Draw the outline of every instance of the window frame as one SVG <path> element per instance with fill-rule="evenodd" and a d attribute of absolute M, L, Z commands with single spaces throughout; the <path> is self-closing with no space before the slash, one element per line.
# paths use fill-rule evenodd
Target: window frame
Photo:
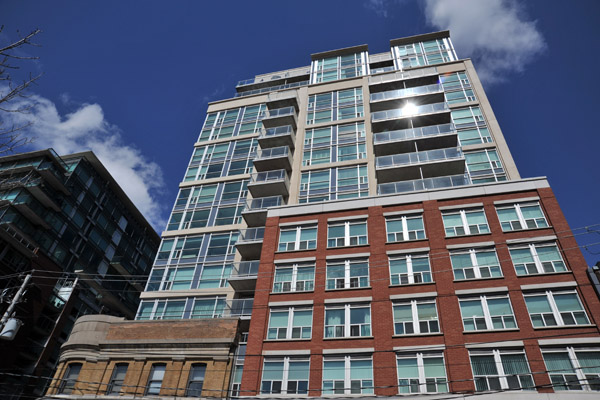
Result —
<path fill-rule="evenodd" d="M 440 320 L 435 299 L 416 299 L 408 301 L 398 301 L 392 303 L 394 331 L 394 335 L 399 336 L 427 335 L 434 334 L 441 334 Z M 419 317 L 418 312 L 419 305 L 427 305 L 429 304 L 433 304 L 435 309 L 436 318 L 427 320 L 428 319 L 420 320 Z M 396 321 L 396 307 L 400 306 L 410 306 L 411 308 L 412 321 Z M 398 333 L 398 324 L 407 324 L 411 324 L 413 332 L 405 333 Z M 428 330 L 427 332 L 421 332 L 421 322 L 425 322 Z M 435 326 L 437 326 L 437 330 L 433 331 L 431 329 L 431 323 L 435 321 Z M 406 328 L 402 329 L 406 332 Z"/>
<path fill-rule="evenodd" d="M 269 319 L 267 329 L 267 340 L 281 341 L 282 340 L 310 340 L 312 337 L 312 332 L 313 310 L 312 306 L 294 306 L 290 307 L 284 308 L 271 307 L 269 313 Z M 294 317 L 296 312 L 305 312 L 310 311 L 310 316 L 311 324 L 308 326 L 301 325 L 297 326 L 294 325 Z M 273 313 L 282 313 L 287 312 L 287 323 L 285 327 L 271 327 Z M 294 329 L 300 329 L 300 337 L 294 337 Z M 285 329 L 284 337 L 280 337 L 280 329 Z M 271 337 L 271 330 L 275 328 L 275 337 Z M 303 336 L 306 328 L 308 331 L 308 337 Z"/>
<path fill-rule="evenodd" d="M 523 295 L 529 316 L 534 329 L 542 328 L 567 327 L 585 326 L 590 324 L 590 320 L 586 310 L 576 289 L 559 290 L 546 290 L 542 292 L 537 292 L 523 293 Z M 554 295 L 563 295 L 565 294 L 575 294 L 577 301 L 582 310 L 571 310 L 561 311 L 558 306 L 555 299 Z M 532 314 L 526 299 L 536 296 L 544 295 L 551 311 L 550 313 L 536 313 Z M 574 324 L 565 324 L 562 313 L 571 313 L 573 318 Z M 577 323 L 577 319 L 574 314 L 577 312 L 582 313 L 586 320 L 586 323 Z M 552 317 L 556 323 L 552 325 L 548 325 L 544 316 L 544 314 L 552 314 Z M 533 315 L 537 315 L 540 314 L 541 321 L 544 322 L 542 326 L 536 326 Z"/>
<path fill-rule="evenodd" d="M 450 252 L 450 257 L 455 281 L 464 281 L 482 279 L 488 279 L 503 278 L 503 272 L 495 248 L 483 247 L 475 247 L 477 248 L 463 249 Z M 494 265 L 479 265 L 479 261 L 476 254 L 484 252 L 493 252 L 496 262 Z M 470 255 L 471 267 L 459 268 L 455 268 L 455 261 L 453 256 L 465 255 L 466 254 Z M 467 274 L 463 271 L 472 269 L 473 277 L 467 277 Z M 464 278 L 459 278 L 457 275 L 457 271 L 462 271 Z M 488 271 L 489 276 L 484 276 L 482 273 L 482 268 L 485 272 L 486 267 Z M 498 275 L 494 275 L 493 270 L 494 266 L 497 271 Z"/>
<path fill-rule="evenodd" d="M 548 274 L 570 272 L 561 254 L 561 251 L 556 242 L 535 242 L 521 245 L 508 246 L 509 251 L 514 268 L 517 276 L 524 276 Z M 523 250 L 528 248 L 530 256 L 533 260 L 533 267 L 535 267 L 536 271 L 535 273 L 529 273 L 529 267 L 530 263 L 525 262 L 519 263 L 515 262 L 515 259 L 513 255 L 513 250 Z M 538 247 L 543 248 L 554 247 L 559 256 L 559 260 L 545 261 L 541 261 L 541 258 L 538 252 Z M 544 263 L 551 263 L 552 267 L 555 271 L 545 271 Z M 560 262 L 564 268 L 564 270 L 557 270 L 555 263 L 557 263 Z M 521 273 L 518 271 L 522 268 L 525 273 Z"/>
<path fill-rule="evenodd" d="M 129 364 L 130 363 L 116 363 L 113 368 L 113 370 L 106 392 L 107 395 L 115 394 L 119 395 L 123 387 Z M 122 373 L 123 375 L 122 379 L 117 379 L 119 373 Z M 124 371 L 120 371 L 118 370 L 124 366 Z M 119 388 L 116 391 L 115 388 Z"/>
<path fill-rule="evenodd" d="M 307 292 L 314 291 L 315 271 L 315 262 L 308 262 L 306 263 L 282 264 L 276 266 L 275 271 L 274 278 L 272 294 L 273 293 Z M 283 281 L 277 282 L 277 273 L 284 269 L 288 269 L 292 267 L 292 280 L 288 282 L 290 282 L 290 290 L 283 290 L 285 287 L 284 283 L 289 281 Z M 312 280 L 298 280 L 298 268 L 312 268 Z M 281 290 L 276 290 L 277 286 L 279 282 L 282 282 L 281 286 Z M 298 283 L 302 281 L 302 289 L 298 291 Z"/>
<path fill-rule="evenodd" d="M 592 367 L 583 367 L 578 357 L 577 353 L 594 352 L 600 353 L 600 348 L 596 347 L 582 347 L 568 346 L 564 348 L 541 348 L 543 358 L 553 389 L 560 392 L 567 391 L 600 391 L 600 374 L 596 372 L 592 373 L 585 373 L 584 370 Z M 550 354 L 564 353 L 566 352 L 571 365 L 571 373 L 564 373 L 568 370 L 553 370 L 549 367 L 545 355 Z M 560 375 L 562 379 L 561 383 L 556 382 L 551 375 Z M 575 376 L 577 380 L 577 384 L 572 380 L 566 379 L 564 375 Z M 595 382 L 591 383 L 588 375 L 596 375 Z M 576 387 L 571 390 L 572 385 Z M 597 389 L 592 388 L 594 384 Z"/>
<path fill-rule="evenodd" d="M 514 203 L 510 204 L 496 205 L 496 212 L 503 232 L 509 232 L 525 230 L 549 228 L 550 226 L 539 201 L 534 201 L 532 202 Z M 533 219 L 535 226 L 536 227 L 529 227 L 527 221 L 532 219 L 526 219 L 522 211 L 522 207 L 531 207 L 533 206 L 537 206 L 542 216 L 544 226 L 539 226 L 538 219 Z M 517 220 L 502 221 L 499 212 L 501 210 L 513 210 L 517 216 Z M 512 223 L 518 223 L 520 227 L 515 228 Z M 506 224 L 510 225 L 510 229 L 505 229 Z"/>
<path fill-rule="evenodd" d="M 185 397 L 202 397 L 203 386 L 206 374 L 207 367 L 207 363 L 193 363 L 190 367 L 185 393 Z M 200 380 L 194 378 L 193 373 L 195 368 L 203 368 L 202 372 L 202 379 Z M 199 388 L 192 388 L 193 385 L 197 386 L 199 383 Z"/>
<path fill-rule="evenodd" d="M 370 288 L 370 270 L 368 258 L 349 258 L 347 259 L 331 260 L 327 261 L 326 270 L 326 291 L 331 290 Z M 367 275 L 362 275 L 352 276 L 352 268 L 353 264 L 366 264 L 367 271 Z M 337 277 L 329 278 L 330 267 L 342 266 L 342 264 L 344 267 L 344 278 Z M 333 287 L 329 287 L 332 280 L 333 282 Z M 339 287 L 339 283 L 343 283 L 343 286 Z M 366 281 L 366 285 L 361 283 Z"/>
<path fill-rule="evenodd" d="M 373 377 L 373 360 L 371 355 L 332 355 L 323 357 L 322 390 L 322 395 L 339 395 L 362 394 L 374 394 Z M 344 370 L 343 393 L 335 393 L 341 389 L 336 387 L 335 380 L 325 380 L 327 362 L 339 362 L 344 361 Z M 352 379 L 352 362 L 370 361 L 371 366 L 370 379 Z M 359 393 L 352 391 L 357 389 L 352 387 L 352 382 L 359 381 Z M 332 381 L 331 388 L 326 389 L 325 386 L 327 381 Z M 370 381 L 370 385 L 365 383 Z"/>
<path fill-rule="evenodd" d="M 260 394 L 264 396 L 281 395 L 299 395 L 303 396 L 308 395 L 310 378 L 310 357 L 308 356 L 292 357 L 287 356 L 283 357 L 267 357 L 263 358 L 260 389 Z M 306 382 L 306 393 L 298 393 L 298 384 L 296 387 L 296 393 L 288 393 L 290 389 L 289 385 L 290 381 L 289 377 L 290 368 L 290 364 L 295 362 L 300 363 L 308 363 L 307 377 Z M 269 392 L 265 392 L 263 387 L 265 380 L 266 363 L 270 363 L 268 362 L 275 363 L 283 362 L 282 377 L 280 387 L 280 391 L 273 392 L 273 384 L 271 383 Z M 304 380 L 293 380 L 299 382 L 304 382 Z M 267 380 L 270 382 L 275 382 L 275 380 Z"/>
<path fill-rule="evenodd" d="M 74 362 L 68 364 L 65 372 L 62 379 L 61 379 L 58 391 L 59 394 L 71 394 L 73 391 L 78 380 L 78 377 L 81 372 L 82 367 L 84 363 L 78 362 Z M 75 373 L 74 370 L 78 370 Z"/>
<path fill-rule="evenodd" d="M 287 252 L 308 250 L 312 250 L 316 249 L 317 245 L 318 231 L 318 224 L 304 224 L 306 225 L 288 226 L 284 226 L 280 227 L 279 237 L 278 244 L 278 252 Z M 284 242 L 286 247 L 282 249 L 282 235 L 284 232 L 288 232 L 296 230 L 294 242 Z M 302 230 L 310 230 L 314 228 L 314 239 L 302 241 Z M 306 242 L 306 247 L 302 248 L 302 242 Z M 289 248 L 289 243 L 293 243 L 293 248 Z"/>
<path fill-rule="evenodd" d="M 367 219 L 354 219 L 352 220 L 328 222 L 327 237 L 327 248 L 334 248 L 354 246 L 368 245 L 368 228 Z M 351 228 L 358 225 L 364 225 L 365 235 L 351 236 Z M 344 226 L 344 236 L 331 237 L 331 228 L 339 227 L 340 226 Z M 356 238 L 356 243 L 352 243 L 352 238 Z M 339 244 L 340 238 L 343 242 L 343 244 Z"/>
<path fill-rule="evenodd" d="M 491 232 L 485 211 L 483 207 L 477 208 L 470 208 L 451 210 L 442 212 L 442 217 L 444 228 L 446 238 L 453 237 L 460 237 L 474 235 L 490 234 Z M 485 228 L 488 232 L 482 232 L 483 224 L 469 224 L 468 217 L 469 213 L 481 212 L 485 220 Z M 460 216 L 462 224 L 449 227 L 446 227 L 446 222 L 443 217 L 456 215 L 457 214 Z M 464 229 L 464 234 L 457 233 L 456 227 Z M 477 232 L 471 232 L 471 227 L 477 225 Z M 453 229 L 454 234 L 449 234 L 448 229 Z"/>
<path fill-rule="evenodd" d="M 340 303 L 338 304 L 326 304 L 324 311 L 324 339 L 339 339 L 361 337 L 372 337 L 372 329 L 371 308 L 370 304 L 364 303 Z M 344 318 L 340 325 L 328 325 L 327 320 L 327 315 L 328 311 L 335 311 L 338 310 L 344 310 Z M 352 324 L 352 311 L 359 309 L 368 309 L 368 323 Z M 342 328 L 343 335 L 337 336 L 338 328 Z M 353 335 L 353 328 L 358 328 L 358 335 Z M 332 328 L 333 336 L 328 335 L 328 328 Z M 362 334 L 364 325 L 366 332 L 365 336 Z"/>
<path fill-rule="evenodd" d="M 535 390 L 535 384 L 528 359 L 524 349 L 484 349 L 480 350 L 470 350 L 469 355 L 472 375 L 475 385 L 475 392 L 483 392 L 501 390 Z M 507 374 L 502 359 L 502 355 L 522 355 L 529 371 L 529 374 Z M 480 357 L 483 356 L 493 356 L 497 374 L 480 374 L 476 375 L 473 362 L 473 357 Z M 532 381 L 530 386 L 522 385 L 521 376 L 527 376 Z M 519 383 L 519 388 L 510 387 L 509 378 L 516 378 Z M 486 389 L 478 389 L 478 380 L 480 381 L 485 378 Z M 499 387 L 491 387 L 489 379 L 497 379 Z"/>
<path fill-rule="evenodd" d="M 396 369 L 398 388 L 398 394 L 409 394 L 414 393 L 418 394 L 437 393 L 448 393 L 448 388 L 447 371 L 443 352 L 419 352 L 415 353 L 396 353 Z M 419 376 L 415 379 L 410 377 L 406 378 L 400 376 L 398 361 L 402 359 L 415 359 L 417 363 L 417 371 Z M 433 377 L 427 378 L 425 374 L 425 359 L 436 359 L 441 358 L 444 371 L 444 377 Z M 436 384 L 436 391 L 427 391 L 427 379 L 435 379 L 435 382 L 430 382 L 429 384 Z M 446 385 L 445 390 L 439 390 L 437 385 Z M 412 391 L 415 385 L 417 385 L 419 391 Z M 412 378 L 416 382 L 409 382 Z M 407 391 L 403 391 L 402 388 L 407 388 Z"/>
<path fill-rule="evenodd" d="M 402 286 L 407 285 L 434 283 L 433 275 L 431 269 L 431 265 L 428 253 L 416 253 L 410 254 L 389 255 L 388 259 L 390 278 L 390 285 L 398 285 Z M 415 272 L 413 266 L 413 258 L 420 259 L 426 259 L 429 267 L 428 271 L 419 271 Z M 400 261 L 402 260 L 406 260 L 406 274 L 402 273 L 392 273 L 392 263 L 395 261 Z M 407 279 L 405 283 L 403 283 L 403 279 Z M 396 278 L 398 282 L 394 282 Z M 416 277 L 420 277 L 417 280 Z"/>
<path fill-rule="evenodd" d="M 144 394 L 145 396 L 152 395 L 160 395 L 160 393 L 166 372 L 166 363 L 154 363 L 152 365 L 150 373 L 149 373 L 145 391 Z M 162 375 L 160 379 L 153 379 L 156 371 L 159 374 L 161 374 L 160 368 L 162 368 Z M 158 381 L 160 384 L 157 388 L 152 386 L 152 384 L 156 384 Z M 159 390 L 155 392 L 156 388 Z"/>
<path fill-rule="evenodd" d="M 469 296 L 459 297 L 459 305 L 464 332 L 480 332 L 493 331 L 512 330 L 519 329 L 512 304 L 512 303 L 508 294 L 490 294 L 492 295 Z M 488 300 L 496 300 L 499 299 L 507 299 L 511 311 L 510 315 L 506 314 L 494 315 L 491 314 Z M 480 316 L 475 315 L 471 316 L 464 316 L 463 309 L 461 303 L 468 301 L 475 301 L 475 300 L 479 301 L 481 307 L 484 315 Z M 504 328 L 494 328 L 494 318 L 499 318 Z M 481 320 L 483 318 L 485 325 L 485 329 L 478 329 L 477 319 Z M 474 329 L 468 329 L 464 321 L 471 318 Z M 505 318 L 511 318 L 515 326 L 507 328 Z"/>
<path fill-rule="evenodd" d="M 405 214 L 407 215 L 385 217 L 386 233 L 386 239 L 387 243 L 392 243 L 427 239 L 423 214 Z M 421 225 L 424 227 L 420 230 L 408 230 L 408 220 L 415 220 L 420 218 Z M 402 225 L 402 230 L 398 231 L 390 232 L 390 226 L 387 222 L 397 222 L 400 221 Z M 416 232 L 414 238 L 411 238 L 411 232 Z M 393 235 L 394 240 L 390 240 L 390 235 Z M 422 237 L 419 237 L 421 230 L 422 232 Z M 402 239 L 397 238 L 401 234 Z"/>

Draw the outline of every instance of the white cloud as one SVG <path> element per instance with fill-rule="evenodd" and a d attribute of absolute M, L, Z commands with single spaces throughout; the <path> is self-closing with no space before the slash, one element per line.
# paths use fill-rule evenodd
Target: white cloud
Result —
<path fill-rule="evenodd" d="M 460 58 L 472 57 L 481 79 L 489 83 L 495 83 L 503 81 L 511 73 L 524 71 L 525 67 L 547 48 L 544 39 L 536 26 L 536 22 L 528 20 L 523 11 L 514 0 L 427 0 L 425 8 L 427 23 L 439 29 L 450 30 L 451 37 Z"/>
<path fill-rule="evenodd" d="M 399 4 L 404 2 L 407 0 L 368 0 L 363 4 L 366 8 L 373 11 L 376 15 L 380 17 L 387 18 L 391 15 L 390 10 L 391 6 L 395 4 Z"/>
<path fill-rule="evenodd" d="M 33 95 L 22 101 L 32 102 L 33 107 L 28 114 L 17 113 L 3 114 L 4 122 L 18 126 L 28 123 L 33 123 L 22 133 L 34 139 L 33 146 L 38 149 L 52 147 L 60 154 L 68 154 L 92 150 L 150 223 L 159 231 L 163 229 L 166 221 L 161 217 L 162 207 L 156 197 L 164 187 L 163 173 L 159 165 L 150 161 L 133 145 L 124 143 L 119 127 L 108 123 L 99 104 L 80 104 L 74 112 L 61 116 L 53 102 L 41 96 Z"/>

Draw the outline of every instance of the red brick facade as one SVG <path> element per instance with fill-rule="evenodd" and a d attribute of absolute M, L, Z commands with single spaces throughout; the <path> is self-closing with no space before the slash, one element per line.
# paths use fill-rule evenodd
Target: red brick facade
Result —
<path fill-rule="evenodd" d="M 596 319 L 600 314 L 600 304 L 586 274 L 587 266 L 570 229 L 550 188 L 543 188 L 474 197 L 451 198 L 388 206 L 372 206 L 367 208 L 280 217 L 274 216 L 267 219 L 246 355 L 241 395 L 251 396 L 259 394 L 265 352 L 301 350 L 310 349 L 309 396 L 321 396 L 323 352 L 329 349 L 372 349 L 373 381 L 376 395 L 393 395 L 398 393 L 398 383 L 395 348 L 422 347 L 436 345 L 443 349 L 446 373 L 450 392 L 475 392 L 467 343 L 521 341 L 538 392 L 553 392 L 537 340 L 580 337 L 599 338 L 599 332 Z M 547 284 L 577 281 L 577 290 L 590 322 L 584 326 L 567 326 L 534 329 L 523 296 L 521 285 Z M 505 287 L 512 305 L 518 329 L 499 331 L 479 331 L 464 332 L 457 291 Z M 324 311 L 326 298 L 370 297 L 372 337 L 362 338 L 324 339 Z M 395 336 L 391 296 L 435 292 L 440 329 L 440 334 Z M 556 236 L 556 242 L 569 271 L 560 273 L 517 276 L 506 241 Z M 296 301 L 313 300 L 312 340 L 266 340 L 269 320 L 269 302 Z M 503 277 L 462 281 L 455 281 L 448 246 L 473 244 L 477 242 L 494 242 Z M 326 256 L 368 253 L 370 287 L 364 288 L 326 290 Z M 391 285 L 387 251 L 427 248 L 434 283 L 405 285 Z M 550 227 L 503 232 L 499 220 L 494 202 L 537 198 Z M 291 293 L 272 293 L 276 260 L 304 258 L 316 258 L 314 291 Z M 491 233 L 456 237 L 446 237 L 440 208 L 459 205 L 470 205 L 483 203 Z M 368 215 L 368 245 L 327 249 L 328 219 L 354 215 Z M 422 209 L 426 239 L 387 244 L 384 213 Z M 316 250 L 277 252 L 280 224 L 318 220 Z"/>

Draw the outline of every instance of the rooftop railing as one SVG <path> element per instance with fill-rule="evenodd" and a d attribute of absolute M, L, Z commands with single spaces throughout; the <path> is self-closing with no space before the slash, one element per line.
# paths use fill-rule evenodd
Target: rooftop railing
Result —
<path fill-rule="evenodd" d="M 247 242 L 262 241 L 264 237 L 265 227 L 258 227 L 256 228 L 249 228 L 240 230 L 238 239 L 237 244 L 245 243 Z"/>
<path fill-rule="evenodd" d="M 417 128 L 407 129 L 384 132 L 374 134 L 374 145 L 382 144 L 399 141 L 443 135 L 452 133 L 456 133 L 455 129 L 453 124 L 442 124 L 438 125 L 428 126 Z"/>
<path fill-rule="evenodd" d="M 396 109 L 375 112 L 371 114 L 371 118 L 372 122 L 378 122 L 391 119 L 395 119 L 404 117 L 417 116 L 422 114 L 426 114 L 440 112 L 449 111 L 450 109 L 447 103 L 436 103 L 418 106 L 407 107 Z"/>
<path fill-rule="evenodd" d="M 253 173 L 251 176 L 251 183 L 265 183 L 275 181 L 285 180 L 286 176 L 286 172 L 283 168 L 279 170 L 276 170 Z"/>
<path fill-rule="evenodd" d="M 432 84 L 430 85 L 420 86 L 402 89 L 393 90 L 384 92 L 374 93 L 370 95 L 370 100 L 371 102 L 403 98 L 412 96 L 426 94 L 442 92 L 444 87 L 440 84 Z"/>
<path fill-rule="evenodd" d="M 448 160 L 464 158 L 461 148 L 446 148 L 444 149 L 439 149 L 420 152 L 390 155 L 377 157 L 376 162 L 376 168 L 387 168 L 419 164 L 429 162 Z"/>
<path fill-rule="evenodd" d="M 240 97 L 258 94 L 271 92 L 272 91 L 276 91 L 299 87 L 308 85 L 310 81 L 306 81 L 296 82 L 288 84 L 274 86 L 263 88 L 247 91 L 236 93 L 234 97 Z"/>
<path fill-rule="evenodd" d="M 279 147 L 269 148 L 258 150 L 256 155 L 255 160 L 262 160 L 266 159 L 282 157 L 286 157 L 290 154 L 290 150 L 288 146 L 281 146 Z"/>
<path fill-rule="evenodd" d="M 279 206 L 283 204 L 283 196 L 271 196 L 267 197 L 263 197 L 246 200 L 246 206 L 244 211 L 250 211 L 263 210 L 271 207 L 275 207 Z"/>
<path fill-rule="evenodd" d="M 417 180 L 395 182 L 379 184 L 378 187 L 378 194 L 381 195 L 402 193 L 418 191 L 462 186 L 471 184 L 469 177 L 466 175 L 453 175 L 451 176 L 447 176 L 421 179 Z"/>
<path fill-rule="evenodd" d="M 272 128 L 265 129 L 263 128 L 260 133 L 259 138 L 265 138 L 269 137 L 287 135 L 293 133 L 293 129 L 291 125 L 286 125 L 284 126 L 280 126 Z"/>

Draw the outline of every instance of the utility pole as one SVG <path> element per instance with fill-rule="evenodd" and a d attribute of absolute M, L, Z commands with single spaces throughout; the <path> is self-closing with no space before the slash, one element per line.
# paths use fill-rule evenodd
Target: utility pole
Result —
<path fill-rule="evenodd" d="M 11 303 L 2 317 L 0 321 L 0 339 L 8 340 L 12 340 L 21 324 L 21 321 L 11 318 L 15 308 L 20 301 L 32 277 L 34 270 L 32 270 L 31 273 L 27 274 L 21 286 L 13 298 Z M 11 332 L 4 332 L 7 325 L 11 320 L 14 321 Z"/>

